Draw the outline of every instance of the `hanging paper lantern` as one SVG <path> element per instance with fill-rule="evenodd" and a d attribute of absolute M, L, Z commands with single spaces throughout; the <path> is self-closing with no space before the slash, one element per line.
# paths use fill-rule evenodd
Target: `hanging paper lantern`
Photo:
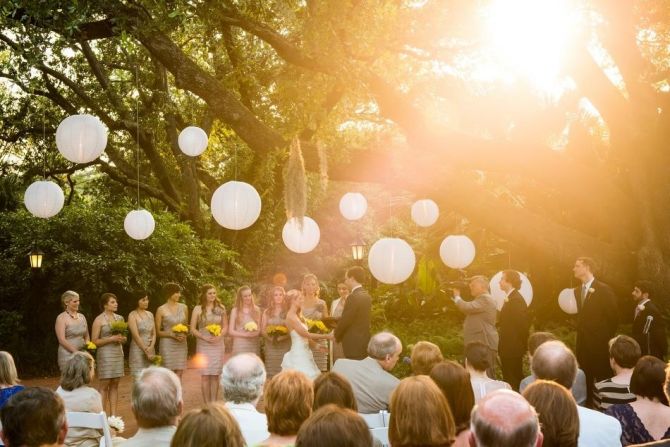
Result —
<path fill-rule="evenodd" d="M 26 190 L 24 197 L 24 202 L 26 207 L 30 213 L 37 217 L 44 218 L 49 218 L 57 214 L 63 208 L 64 202 L 64 194 L 61 188 L 55 182 L 43 180 L 32 183 Z"/>
<path fill-rule="evenodd" d="M 233 230 L 240 230 L 249 227 L 258 219 L 261 209 L 261 200 L 260 196 L 254 187 L 248 183 L 235 181 L 229 181 L 218 188 L 214 193 L 211 200 L 211 211 L 214 218 L 219 224 L 225 228 Z"/>
<path fill-rule="evenodd" d="M 99 157 L 105 149 L 107 142 L 107 129 L 97 117 L 86 114 L 81 115 L 73 115 L 66 118 L 59 124 L 56 133 L 56 144 L 59 151 L 65 158 L 74 163 L 87 163 L 92 161 Z"/>
<path fill-rule="evenodd" d="M 427 227 L 433 225 L 437 220 L 439 216 L 439 209 L 437 205 L 433 200 L 427 199 L 417 200 L 412 206 L 411 211 L 412 220 L 418 225 L 422 227 Z"/>
<path fill-rule="evenodd" d="M 126 216 L 124 222 L 124 228 L 126 233 L 132 238 L 138 240 L 143 240 L 148 238 L 153 232 L 155 228 L 155 222 L 152 215 L 149 211 L 141 209 L 143 210 L 134 210 L 129 212 Z"/>
<path fill-rule="evenodd" d="M 383 283 L 390 284 L 398 284 L 408 279 L 414 270 L 416 259 L 415 255 L 410 245 L 404 240 L 397 238 L 382 238 L 374 243 L 370 249 L 368 256 L 368 264 L 372 275 L 378 280 Z"/>
<path fill-rule="evenodd" d="M 503 274 L 502 271 L 495 274 L 491 279 L 489 284 L 491 293 L 497 305 L 499 311 L 502 307 L 507 294 L 501 289 L 499 284 Z M 531 304 L 533 297 L 533 290 L 532 285 L 526 275 L 518 271 L 521 279 L 521 285 L 519 291 L 528 306 Z"/>
<path fill-rule="evenodd" d="M 208 144 L 208 137 L 204 130 L 198 127 L 190 126 L 182 130 L 178 138 L 178 146 L 183 153 L 189 156 L 198 156 L 204 152 Z"/>
<path fill-rule="evenodd" d="M 340 201 L 339 206 L 340 211 L 344 218 L 352 221 L 361 219 L 365 214 L 367 210 L 367 201 L 361 193 L 355 192 L 350 192 L 343 195 Z"/>
<path fill-rule="evenodd" d="M 559 294 L 558 299 L 558 303 L 561 309 L 568 314 L 577 314 L 578 312 L 577 304 L 575 294 L 573 288 L 567 288 L 562 290 Z"/>
<path fill-rule="evenodd" d="M 299 224 L 299 220 L 295 217 L 288 220 L 284 226 L 282 232 L 282 236 L 284 243 L 288 249 L 296 253 L 306 253 L 311 251 L 318 245 L 320 238 L 320 230 L 318 224 L 306 215 L 303 219 L 302 229 Z"/>
<path fill-rule="evenodd" d="M 475 246 L 471 239 L 464 235 L 450 235 L 443 240 L 440 247 L 440 256 L 443 262 L 449 267 L 456 269 L 462 269 L 471 264 L 475 256 Z"/>

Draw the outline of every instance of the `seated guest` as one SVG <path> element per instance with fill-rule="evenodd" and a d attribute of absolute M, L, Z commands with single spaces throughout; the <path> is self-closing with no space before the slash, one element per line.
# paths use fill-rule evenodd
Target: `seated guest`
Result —
<path fill-rule="evenodd" d="M 24 389 L 24 385 L 20 385 L 17 372 L 13 358 L 10 353 L 4 351 L 0 351 L 0 409 L 4 406 L 7 400 L 13 395 Z"/>
<path fill-rule="evenodd" d="M 584 371 L 578 367 L 574 383 L 570 390 L 578 405 L 585 405 L 587 393 L 586 388 L 586 377 Z M 557 340 L 556 336 L 549 332 L 536 332 L 529 335 L 528 343 L 529 363 L 532 363 L 532 357 L 538 347 L 544 342 L 549 341 Z M 520 386 L 520 391 L 522 394 L 525 388 L 537 378 L 532 374 L 522 380 Z"/>
<path fill-rule="evenodd" d="M 171 441 L 171 447 L 242 447 L 246 445 L 238 425 L 235 419 L 221 402 L 210 402 L 200 409 L 191 410 L 184 415 Z"/>
<path fill-rule="evenodd" d="M 314 397 L 311 380 L 304 374 L 296 370 L 285 370 L 273 377 L 268 383 L 264 395 L 264 402 L 270 436 L 258 445 L 271 447 L 292 446 L 296 443 L 297 434 L 304 421 L 308 419 L 311 414 Z"/>
<path fill-rule="evenodd" d="M 349 381 L 354 391 L 358 406 L 358 411 L 362 413 L 376 413 L 382 410 L 387 410 L 392 392 L 399 383 L 398 379 L 389 373 L 396 365 L 402 350 L 402 344 L 396 336 L 387 332 L 381 332 L 373 336 L 370 340 L 367 347 L 368 357 L 362 360 L 338 359 L 331 370 L 340 374 Z"/>
<path fill-rule="evenodd" d="M 469 374 L 465 368 L 459 364 L 453 361 L 444 361 L 434 366 L 430 374 L 431 379 L 435 382 L 445 396 L 449 405 L 455 424 L 456 437 L 453 447 L 468 447 L 470 434 L 470 418 L 472 410 L 474 406 L 474 395 Z"/>
<path fill-rule="evenodd" d="M 62 447 L 68 430 L 63 400 L 50 389 L 39 387 L 33 387 L 24 389 L 10 398 L 5 405 L 0 413 L 2 429 L 0 437 L 6 447 Z"/>
<path fill-rule="evenodd" d="M 636 447 L 670 447 L 670 439 L 665 439 L 667 440 L 655 441 L 648 443 L 641 444 L 637 444 Z M 664 385 L 664 393 L 666 398 L 670 400 L 670 363 L 666 369 L 666 375 Z"/>
<path fill-rule="evenodd" d="M 313 413 L 311 417 L 304 422 L 297 435 L 295 447 L 370 447 L 373 442 L 368 426 L 361 416 L 353 410 L 332 404 L 321 407 Z"/>
<path fill-rule="evenodd" d="M 95 362 L 92 356 L 86 352 L 79 351 L 72 354 L 63 367 L 60 386 L 55 392 L 63 399 L 66 411 L 98 413 L 103 412 L 101 395 L 97 390 L 89 386 L 95 372 Z M 98 447 L 102 435 L 102 430 L 88 428 L 70 427 L 64 444 L 69 447 Z"/>
<path fill-rule="evenodd" d="M 356 412 L 358 411 L 357 405 L 352 386 L 344 377 L 337 373 L 333 372 L 326 372 L 317 377 L 314 382 L 314 395 L 313 412 L 321 407 L 330 404 L 334 404 L 340 407 L 350 409 Z"/>
<path fill-rule="evenodd" d="M 485 395 L 497 389 L 511 389 L 511 386 L 505 382 L 496 380 L 488 377 L 486 370 L 493 367 L 491 360 L 490 348 L 482 342 L 472 342 L 465 346 L 466 368 L 470 375 L 470 379 L 474 394 L 476 403 Z"/>
<path fill-rule="evenodd" d="M 553 381 L 537 380 L 527 387 L 524 391 L 523 396 L 535 409 L 539 416 L 543 438 L 543 447 L 577 447 L 579 435 L 579 417 L 576 403 L 571 393 L 563 386 Z"/>
<path fill-rule="evenodd" d="M 413 346 L 411 353 L 411 367 L 413 375 L 420 375 L 418 374 L 428 375 L 432 369 L 433 366 L 444 360 L 443 356 L 439 347 L 431 342 L 425 341 L 421 341 Z"/>
<path fill-rule="evenodd" d="M 390 419 L 388 432 L 390 444 L 395 447 L 424 446 L 451 446 L 455 437 L 455 424 L 446 399 L 438 387 L 430 378 L 423 375 L 404 378 L 392 393 L 390 405 Z"/>
<path fill-rule="evenodd" d="M 628 403 L 636 400 L 636 396 L 630 392 L 629 386 L 632 373 L 635 365 L 641 356 L 641 352 L 639 344 L 631 337 L 624 335 L 619 335 L 610 340 L 609 345 L 610 365 L 615 375 L 611 378 L 596 383 L 594 393 L 594 407 L 603 412 L 613 404 Z"/>
<path fill-rule="evenodd" d="M 220 380 L 226 407 L 237 421 L 247 445 L 254 446 L 269 437 L 268 427 L 266 415 L 257 411 L 256 405 L 262 394 L 266 378 L 266 373 L 263 362 L 257 355 L 249 353 L 242 353 L 234 356 L 224 364 Z"/>
<path fill-rule="evenodd" d="M 618 404 L 611 406 L 606 412 L 620 422 L 622 429 L 621 441 L 623 445 L 628 445 L 653 441 L 663 439 L 670 439 L 670 410 L 667 397 L 664 393 L 665 363 L 653 356 L 643 356 L 636 364 L 631 377 L 630 390 L 636 395 L 636 399 L 633 403 Z"/>

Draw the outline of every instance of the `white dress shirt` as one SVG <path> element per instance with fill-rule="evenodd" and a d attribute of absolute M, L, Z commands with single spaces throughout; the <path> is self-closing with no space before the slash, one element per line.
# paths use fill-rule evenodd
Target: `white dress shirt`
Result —
<path fill-rule="evenodd" d="M 258 412 L 253 404 L 249 403 L 240 403 L 226 402 L 225 406 L 231 413 L 238 423 L 245 442 L 248 446 L 255 446 L 259 444 L 270 436 L 266 415 Z"/>

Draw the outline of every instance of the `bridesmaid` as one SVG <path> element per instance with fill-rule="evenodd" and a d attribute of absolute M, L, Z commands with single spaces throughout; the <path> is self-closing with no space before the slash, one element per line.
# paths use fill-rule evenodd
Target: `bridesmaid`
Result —
<path fill-rule="evenodd" d="M 84 315 L 78 312 L 80 301 L 79 295 L 73 291 L 67 291 L 62 294 L 61 299 L 65 311 L 58 315 L 55 324 L 55 331 L 59 343 L 58 354 L 58 363 L 61 373 L 65 366 L 74 353 L 82 349 L 86 343 L 90 341 L 88 327 L 86 319 Z"/>
<path fill-rule="evenodd" d="M 261 315 L 259 307 L 254 303 L 253 294 L 251 288 L 245 285 L 240 287 L 237 291 L 235 307 L 231 310 L 229 333 L 233 338 L 233 344 L 232 353 L 249 352 L 259 355 L 259 349 L 260 319 Z M 244 327 L 249 322 L 255 322 L 257 329 L 252 331 L 245 330 Z"/>
<path fill-rule="evenodd" d="M 155 334 L 154 317 L 152 313 L 148 311 L 149 301 L 148 294 L 144 291 L 135 293 L 136 309 L 131 312 L 128 317 L 128 323 L 131 336 L 132 337 L 129 352 L 129 365 L 133 380 L 137 379 L 141 370 L 150 366 L 152 360 L 155 355 L 155 344 L 156 338 Z"/>
<path fill-rule="evenodd" d="M 341 318 L 347 298 L 350 292 L 350 291 L 347 285 L 343 283 L 339 283 L 337 286 L 339 297 L 332 302 L 331 307 L 331 316 L 337 319 Z M 343 348 L 341 342 L 332 341 L 333 345 L 333 364 L 337 359 L 344 358 Z"/>
<path fill-rule="evenodd" d="M 181 378 L 187 362 L 187 335 L 181 333 L 177 334 L 172 331 L 172 327 L 178 324 L 188 325 L 188 309 L 186 305 L 179 302 L 180 298 L 181 288 L 177 283 L 167 283 L 163 288 L 163 294 L 166 298 L 166 303 L 162 305 L 157 309 L 156 318 L 156 332 L 160 340 L 159 345 L 159 350 L 162 357 L 164 367 L 173 371 Z"/>
<path fill-rule="evenodd" d="M 303 278 L 302 284 L 303 300 L 302 310 L 304 318 L 312 320 L 320 320 L 329 316 L 327 307 L 325 301 L 319 298 L 320 287 L 317 277 L 313 274 L 306 274 Z M 316 342 L 312 349 L 315 362 L 321 371 L 328 371 L 328 340 L 322 340 Z"/>
<path fill-rule="evenodd" d="M 118 307 L 117 297 L 111 293 L 103 293 L 99 302 L 102 313 L 93 321 L 92 332 L 93 343 L 97 345 L 96 360 L 99 383 L 99 391 L 102 396 L 103 408 L 110 415 L 118 415 L 118 386 L 120 379 L 124 374 L 124 356 L 122 344 L 127 340 L 125 336 L 111 333 L 111 323 L 117 321 L 124 321 L 123 317 L 115 313 Z"/>
<path fill-rule="evenodd" d="M 261 323 L 261 333 L 265 340 L 265 366 L 268 380 L 281 371 L 281 364 L 283 360 L 284 354 L 290 350 L 291 344 L 290 338 L 288 334 L 275 337 L 269 336 L 266 332 L 268 325 L 277 325 L 286 326 L 286 316 L 288 308 L 286 300 L 286 294 L 284 288 L 276 285 L 272 290 L 271 297 L 268 308 L 263 313 Z"/>
<path fill-rule="evenodd" d="M 202 364 L 200 369 L 201 379 L 201 389 L 205 403 L 218 400 L 219 380 L 223 364 L 223 359 L 225 352 L 224 337 L 228 329 L 228 322 L 225 308 L 218 298 L 216 288 L 210 284 L 206 284 L 201 287 L 200 294 L 200 304 L 195 307 L 191 319 L 190 330 L 197 340 L 197 350 Z M 205 327 L 211 324 L 215 324 L 221 327 L 220 335 L 213 335 Z"/>

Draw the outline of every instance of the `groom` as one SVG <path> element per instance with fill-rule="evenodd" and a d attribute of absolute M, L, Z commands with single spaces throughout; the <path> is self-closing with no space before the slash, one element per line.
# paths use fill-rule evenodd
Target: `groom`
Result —
<path fill-rule="evenodd" d="M 347 359 L 361 360 L 367 357 L 367 347 L 370 337 L 371 296 L 363 289 L 362 284 L 365 280 L 366 272 L 361 266 L 355 266 L 348 269 L 345 274 L 345 278 L 344 282 L 351 291 L 346 301 L 341 318 L 338 323 L 334 333 L 336 340 L 342 343 L 344 355 Z"/>

